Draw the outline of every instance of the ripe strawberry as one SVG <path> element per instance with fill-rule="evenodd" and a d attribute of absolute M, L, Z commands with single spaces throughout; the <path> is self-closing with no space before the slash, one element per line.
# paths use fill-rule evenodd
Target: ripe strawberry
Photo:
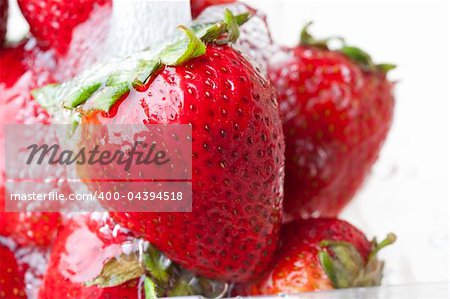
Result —
<path fill-rule="evenodd" d="M 30 31 L 38 40 L 40 45 L 44 47 L 50 47 L 56 50 L 60 54 L 66 54 L 72 39 L 72 35 L 75 28 L 89 18 L 92 13 L 99 9 L 110 8 L 112 0 L 74 0 L 70 1 L 50 0 L 17 0 L 24 16 L 30 25 Z"/>
<path fill-rule="evenodd" d="M 31 97 L 31 90 L 47 83 L 51 82 L 49 72 L 40 67 L 35 58 L 39 54 L 29 47 L 31 41 L 25 41 L 15 46 L 3 49 L 0 54 L 0 91 L 0 104 L 2 108 L 0 112 L 0 187 L 4 187 L 4 178 L 5 160 L 4 130 L 3 125 L 8 124 L 39 123 L 48 123 L 49 116 Z M 4 192 L 0 193 L 0 202 L 3 200 Z"/>
<path fill-rule="evenodd" d="M 31 90 L 51 82 L 52 62 L 51 58 L 33 45 L 33 41 L 28 40 L 10 48 L 2 49 L 0 57 L 0 104 L 2 108 L 0 115 L 0 219 L 0 235 L 11 237 L 17 244 L 25 246 L 33 245 L 44 246 L 50 245 L 60 225 L 61 219 L 59 213 L 33 213 L 29 212 L 13 213 L 4 213 L 5 201 L 5 183 L 4 172 L 5 166 L 4 124 L 31 124 L 35 123 L 42 124 L 49 123 L 49 115 L 31 98 Z"/>
<path fill-rule="evenodd" d="M 236 0 L 191 0 L 191 7 L 192 17 L 195 18 L 204 10 L 209 7 L 214 5 L 218 5 L 236 2 Z"/>
<path fill-rule="evenodd" d="M 386 73 L 393 65 L 374 65 L 368 55 L 358 48 L 346 46 L 334 51 L 328 49 L 327 42 L 314 40 L 304 27 L 301 45 L 287 50 L 274 60 L 269 70 L 269 75 L 277 90 L 286 141 L 286 173 L 284 209 L 287 220 L 320 216 L 335 217 L 350 200 L 364 181 L 377 158 L 391 125 L 394 107 L 393 84 L 386 78 Z"/>
<path fill-rule="evenodd" d="M 99 288 L 95 286 L 88 287 L 83 284 L 94 279 L 99 275 L 104 264 L 115 257 L 117 257 L 123 252 L 121 247 L 128 237 L 120 231 L 117 237 L 113 236 L 109 227 L 104 235 L 101 229 L 102 224 L 90 220 L 87 216 L 82 216 L 70 221 L 61 232 L 53 245 L 47 272 L 45 273 L 43 284 L 39 293 L 39 298 L 75 298 L 79 299 L 88 298 L 92 299 L 97 298 L 138 298 L 137 291 L 138 280 L 132 281 L 126 284 L 115 287 L 107 288 Z"/>
<path fill-rule="evenodd" d="M 145 292 L 147 298 L 155 298 L 152 294 L 163 297 L 199 294 L 208 295 L 209 288 L 226 285 L 195 277 L 174 264 L 146 242 L 134 238 L 126 231 L 116 225 L 109 219 L 95 219 L 95 217 L 81 216 L 71 220 L 58 237 L 53 247 L 48 268 L 39 295 L 39 299 L 65 298 L 88 299 L 112 298 L 123 299 L 143 298 Z M 194 282 L 195 278 L 203 283 Z"/>
<path fill-rule="evenodd" d="M 227 10 L 225 21 L 211 25 L 196 32 L 201 40 L 190 29 L 182 27 L 188 38 L 170 46 L 154 60 L 162 63 L 156 65 L 150 61 L 141 61 L 140 80 L 133 80 L 134 86 L 139 85 L 138 89 L 128 93 L 129 80 L 116 84 L 112 77 L 104 79 L 111 84 L 105 89 L 97 82 L 90 82 L 89 78 L 83 81 L 90 86 L 97 86 L 96 94 L 104 94 L 125 85 L 108 100 L 112 108 L 99 105 L 93 90 L 81 93 L 77 91 L 76 82 L 65 84 L 66 88 L 75 87 L 74 94 L 82 97 L 65 98 L 64 107 L 76 107 L 75 112 L 81 113 L 82 123 L 119 124 L 192 124 L 192 213 L 111 213 L 112 217 L 121 224 L 147 239 L 171 259 L 184 267 L 204 276 L 229 281 L 246 281 L 260 274 L 269 264 L 277 245 L 281 216 L 284 142 L 276 99 L 272 87 L 243 56 L 226 43 L 238 36 L 238 22 L 242 22 L 245 15 L 234 16 Z M 59 87 L 51 86 L 35 93 L 37 99 L 45 106 L 51 94 L 58 96 Z M 106 191 L 101 183 L 90 183 L 90 189 L 98 191 Z M 95 171 L 90 168 L 86 177 L 95 177 L 102 169 Z M 121 171 L 119 177 L 127 177 L 127 172 Z"/>
<path fill-rule="evenodd" d="M 347 222 L 336 219 L 318 218 L 320 219 L 298 220 L 285 225 L 282 230 L 281 247 L 271 270 L 261 280 L 245 286 L 239 286 L 237 290 L 246 295 L 266 295 L 282 293 L 287 294 L 295 294 L 301 292 L 355 287 L 374 286 L 380 284 L 382 276 L 383 262 L 379 261 L 376 256 L 379 250 L 395 241 L 395 236 L 391 234 L 379 244 L 374 240 L 370 243 L 363 233 Z"/>
<path fill-rule="evenodd" d="M 0 0 L 0 48 L 2 47 L 5 41 L 6 33 L 7 29 L 8 11 L 8 0 Z"/>
<path fill-rule="evenodd" d="M 47 212 L 9 212 L 7 213 L 0 213 L 0 235 L 11 237 L 18 245 L 25 246 L 39 246 L 46 247 L 51 244 L 62 225 L 62 220 L 59 213 Z"/>
<path fill-rule="evenodd" d="M 25 275 L 26 267 L 18 263 L 13 251 L 5 245 L 1 244 L 0 245 L 0 298 L 11 299 L 26 298 L 24 277 Z"/>

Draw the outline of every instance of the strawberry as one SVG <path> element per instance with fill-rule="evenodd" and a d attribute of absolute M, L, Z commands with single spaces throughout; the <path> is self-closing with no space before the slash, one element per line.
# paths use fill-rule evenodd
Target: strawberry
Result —
<path fill-rule="evenodd" d="M 23 298 L 27 298 L 25 291 L 24 275 L 25 275 L 26 268 L 18 263 L 13 251 L 6 246 L 0 243 L 0 269 L 1 267 L 0 276 L 0 298 L 11 299 Z"/>
<path fill-rule="evenodd" d="M 383 262 L 379 261 L 376 256 L 379 250 L 395 241 L 395 236 L 391 234 L 379 244 L 375 239 L 370 243 L 362 232 L 347 222 L 342 220 L 330 218 L 317 218 L 319 219 L 298 220 L 285 225 L 282 230 L 281 247 L 270 271 L 262 278 L 256 282 L 243 286 L 236 287 L 239 293 L 247 295 L 266 295 L 282 293 L 287 294 L 295 294 L 300 292 L 380 285 L 382 276 Z"/>
<path fill-rule="evenodd" d="M 26 124 L 35 123 L 44 124 L 49 123 L 49 115 L 31 98 L 31 90 L 52 81 L 51 75 L 53 62 L 49 56 L 38 48 L 34 47 L 32 39 L 9 48 L 3 49 L 0 55 L 0 103 L 2 107 L 0 121 L 1 128 L 0 133 L 0 181 L 0 235 L 10 237 L 18 244 L 24 246 L 36 245 L 45 247 L 49 245 L 60 227 L 61 217 L 59 213 L 33 213 L 29 212 L 9 213 L 4 212 L 5 201 L 4 162 L 5 158 L 3 124 Z"/>
<path fill-rule="evenodd" d="M 0 235 L 11 237 L 18 245 L 25 246 L 39 246 L 46 247 L 51 244 L 62 225 L 61 215 L 59 213 L 51 212 L 9 212 L 7 213 L 0 213 Z"/>
<path fill-rule="evenodd" d="M 269 264 L 277 245 L 281 216 L 284 142 L 275 93 L 269 82 L 240 54 L 229 43 L 239 37 L 238 23 L 243 23 L 248 15 L 234 16 L 230 11 L 226 11 L 226 21 L 203 26 L 200 30 L 195 32 L 186 27 L 181 27 L 188 37 L 169 46 L 153 60 L 141 60 L 137 69 L 125 74 L 138 72 L 138 76 L 131 79 L 136 89 L 129 93 L 130 79 L 117 82 L 121 78 L 116 67 L 112 77 L 104 79 L 107 84 L 99 84 L 98 77 L 82 79 L 86 86 L 98 87 L 78 91 L 77 80 L 67 83 L 62 87 L 52 85 L 35 92 L 36 99 L 50 110 L 63 106 L 76 108 L 72 113 L 78 113 L 82 123 L 115 124 L 192 124 L 192 213 L 186 213 L 135 213 L 112 212 L 112 217 L 119 223 L 132 230 L 152 243 L 172 260 L 184 267 L 206 277 L 229 281 L 246 281 L 260 274 Z M 66 97 L 63 104 L 58 103 L 53 109 L 49 104 L 55 101 L 66 88 L 74 97 Z M 83 177 L 92 178 L 105 170 L 89 168 Z M 93 191 L 108 191 L 101 183 L 87 183 Z M 98 101 L 96 96 L 110 93 L 111 97 Z M 117 169 L 120 177 L 128 177 L 125 171 Z"/>
<path fill-rule="evenodd" d="M 288 48 L 274 58 L 269 69 L 269 76 L 277 90 L 286 141 L 286 173 L 284 211 L 287 221 L 300 217 L 305 218 L 313 216 L 335 217 L 350 200 L 361 186 L 375 161 L 386 138 L 392 122 L 394 106 L 393 85 L 386 77 L 386 73 L 393 65 L 374 65 L 370 57 L 360 49 L 344 45 L 341 49 L 332 51 L 327 47 L 327 40 L 317 41 L 307 32 L 309 24 L 303 31 L 301 44 L 294 48 Z"/>
<path fill-rule="evenodd" d="M 57 53 L 62 55 L 66 54 L 72 39 L 72 34 L 76 27 L 87 20 L 97 9 L 110 8 L 112 0 L 74 0 L 70 1 L 50 0 L 18 0 L 19 5 L 25 18 L 30 25 L 30 31 L 37 39 L 42 47 L 49 47 L 55 49 Z"/>
<path fill-rule="evenodd" d="M 7 29 L 8 11 L 8 0 L 0 0 L 0 48 L 2 47 L 5 41 L 6 33 Z"/>
<path fill-rule="evenodd" d="M 195 18 L 202 13 L 202 11 L 211 6 L 216 5 L 226 4 L 236 2 L 236 0 L 191 0 L 191 9 L 192 17 Z"/>
<path fill-rule="evenodd" d="M 56 298 L 99 299 L 104 298 L 130 299 L 137 298 L 142 298 L 145 291 L 145 298 L 156 298 L 152 295 L 164 297 L 198 294 L 209 295 L 219 295 L 207 292 L 215 287 L 219 290 L 226 288 L 224 284 L 210 281 L 203 278 L 195 277 L 174 264 L 146 242 L 134 238 L 130 233 L 116 225 L 109 218 L 103 219 L 86 215 L 72 219 L 58 237 L 53 247 L 47 272 L 44 277 L 44 282 L 39 293 L 39 299 Z"/>
<path fill-rule="evenodd" d="M 105 234 L 101 233 L 101 224 L 91 220 L 87 217 L 83 216 L 70 221 L 60 233 L 53 246 L 49 262 L 48 269 L 44 276 L 43 284 L 39 293 L 39 298 L 75 298 L 79 299 L 88 298 L 138 298 L 137 286 L 138 282 L 136 279 L 125 284 L 109 288 L 99 288 L 95 286 L 88 287 L 83 284 L 94 279 L 100 272 L 105 263 L 122 253 L 122 244 L 127 240 L 127 236 L 121 232 L 115 237 L 108 228 Z"/>

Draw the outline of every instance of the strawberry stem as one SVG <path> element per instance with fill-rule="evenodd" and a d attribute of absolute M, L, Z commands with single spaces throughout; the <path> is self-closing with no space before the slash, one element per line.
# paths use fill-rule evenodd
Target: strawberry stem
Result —
<path fill-rule="evenodd" d="M 384 263 L 376 259 L 377 253 L 383 248 L 395 242 L 395 235 L 389 234 L 382 242 L 377 243 L 375 239 L 372 243 L 372 250 L 366 261 L 364 259 L 356 248 L 350 242 L 324 240 L 319 244 L 323 249 L 318 252 L 318 259 L 323 269 L 335 289 L 354 287 L 363 287 L 380 285 Z"/>
<path fill-rule="evenodd" d="M 376 258 L 377 255 L 380 250 L 395 243 L 395 242 L 397 238 L 395 234 L 391 233 L 390 233 L 379 243 L 378 243 L 375 238 L 372 242 L 372 246 L 373 248 L 368 258 L 368 261 L 370 261 Z"/>
<path fill-rule="evenodd" d="M 146 276 L 144 279 L 144 283 L 145 299 L 154 299 L 158 298 L 157 292 L 156 291 L 156 287 L 154 283 L 150 278 Z"/>
<path fill-rule="evenodd" d="M 397 67 L 393 64 L 385 63 L 375 65 L 371 57 L 368 53 L 357 47 L 347 45 L 344 39 L 340 37 L 331 37 L 323 39 L 318 39 L 313 36 L 309 31 L 310 28 L 313 22 L 308 22 L 303 28 L 301 32 L 300 39 L 300 45 L 313 47 L 325 50 L 330 50 L 330 42 L 334 40 L 339 40 L 342 44 L 342 46 L 334 50 L 341 53 L 359 65 L 363 69 L 366 71 L 377 71 L 386 73 Z"/>

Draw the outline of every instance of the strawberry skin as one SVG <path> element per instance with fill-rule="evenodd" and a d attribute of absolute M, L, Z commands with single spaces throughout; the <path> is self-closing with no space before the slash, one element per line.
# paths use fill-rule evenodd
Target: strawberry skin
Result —
<path fill-rule="evenodd" d="M 232 3 L 237 1 L 235 0 L 191 0 L 191 10 L 192 16 L 194 19 L 198 16 L 207 8 L 214 5 L 218 5 Z"/>
<path fill-rule="evenodd" d="M 9 248 L 2 244 L 0 244 L 0 298 L 8 299 L 12 299 L 27 298 L 25 291 L 24 275 L 26 271 L 26 267 L 18 263 L 16 258 L 13 252 Z"/>
<path fill-rule="evenodd" d="M 372 166 L 377 159 L 381 148 L 386 138 L 392 122 L 394 106 L 393 84 L 388 81 L 384 72 L 377 70 L 366 70 L 342 53 L 311 46 L 301 46 L 291 49 L 285 49 L 280 59 L 274 59 L 269 70 L 269 75 L 277 90 L 286 141 L 286 174 L 284 210 L 287 221 L 297 218 L 321 217 L 335 217 L 356 193 L 369 173 Z"/>
<path fill-rule="evenodd" d="M 74 0 L 70 1 L 50 0 L 18 0 L 19 5 L 25 18 L 30 25 L 30 31 L 38 40 L 41 46 L 53 48 L 58 53 L 62 55 L 66 53 L 71 42 L 73 30 L 80 24 L 87 20 L 92 12 L 96 9 L 102 6 L 111 6 L 111 0 Z"/>
<path fill-rule="evenodd" d="M 41 212 L 10 212 L 6 213 L 0 213 L 0 235 L 9 237 L 15 241 L 18 245 L 25 246 L 37 246 L 46 247 L 51 244 L 62 225 L 61 215 L 59 213 Z"/>
<path fill-rule="evenodd" d="M 282 230 L 281 245 L 271 270 L 260 280 L 245 286 L 238 286 L 238 293 L 248 295 L 295 294 L 301 292 L 306 292 L 347 287 L 368 286 L 379 285 L 383 263 L 376 260 L 376 253 L 383 247 L 392 243 L 396 239 L 393 235 L 378 245 L 375 241 L 370 242 L 361 231 L 345 221 L 331 218 L 317 218 L 319 219 L 298 220 L 285 225 Z M 322 263 L 321 253 L 326 253 L 333 264 L 339 259 L 339 253 L 345 253 L 340 265 L 345 265 L 338 270 L 328 272 Z M 338 277 L 338 285 L 335 285 L 330 277 L 330 273 Z M 333 245 L 325 246 L 323 242 L 328 242 Z M 357 266 L 356 272 L 352 273 L 355 265 Z M 351 264 L 349 268 L 345 268 L 347 263 Z M 344 286 L 342 281 L 350 283 Z M 349 259 L 354 263 L 349 263 Z"/>
<path fill-rule="evenodd" d="M 6 33 L 7 29 L 8 11 L 8 0 L 0 0 L 0 47 L 2 47 L 5 41 Z"/>

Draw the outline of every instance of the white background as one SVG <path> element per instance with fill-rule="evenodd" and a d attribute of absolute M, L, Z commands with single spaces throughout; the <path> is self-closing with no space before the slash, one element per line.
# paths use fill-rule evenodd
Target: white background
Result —
<path fill-rule="evenodd" d="M 312 19 L 315 23 L 311 30 L 317 37 L 335 35 L 344 36 L 348 42 L 368 50 L 377 62 L 393 62 L 399 66 L 391 75 L 391 79 L 398 81 L 396 89 L 397 100 L 395 120 L 391 133 L 370 179 L 351 205 L 346 209 L 342 216 L 362 229 L 370 236 L 383 236 L 391 230 L 398 235 L 397 245 L 385 250 L 381 255 L 386 261 L 385 284 L 449 281 L 449 225 L 448 221 L 450 193 L 450 143 L 450 106 L 450 58 L 450 4 L 445 1 L 271 1 L 253 0 L 248 2 L 267 12 L 275 41 L 292 46 L 297 42 L 301 26 Z M 17 38 L 27 29 L 15 16 L 10 22 L 10 36 Z"/>

